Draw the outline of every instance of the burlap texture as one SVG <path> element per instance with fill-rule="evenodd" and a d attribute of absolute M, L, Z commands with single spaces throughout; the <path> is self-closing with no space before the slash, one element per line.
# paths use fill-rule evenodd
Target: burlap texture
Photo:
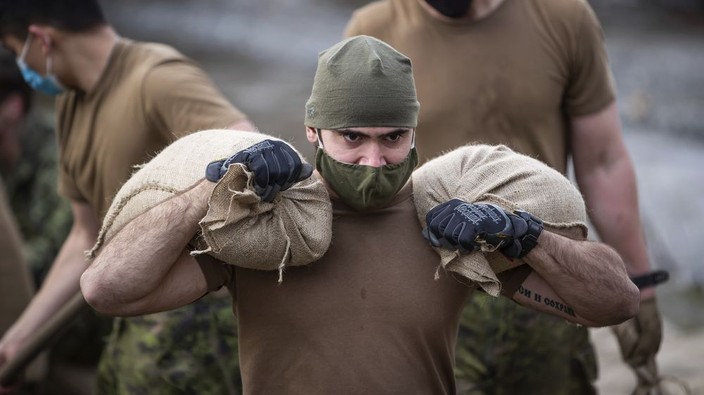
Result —
<path fill-rule="evenodd" d="M 546 229 L 574 239 L 587 239 L 586 212 L 582 196 L 570 181 L 558 172 L 539 161 L 524 155 L 516 153 L 504 146 L 468 145 L 442 155 L 426 163 L 412 174 L 414 189 L 413 195 L 420 222 L 425 227 L 425 216 L 432 208 L 453 198 L 457 198 L 472 203 L 492 203 L 510 211 L 518 209 L 525 210 L 542 219 Z M 435 248 L 441 258 L 441 267 L 479 285 L 484 291 L 493 296 L 499 295 L 501 284 L 495 274 L 521 264 L 520 260 L 509 260 L 499 252 L 490 252 L 489 246 L 483 246 L 483 251 L 462 255 L 458 252 L 440 248 Z"/>
<path fill-rule="evenodd" d="M 208 214 L 200 221 L 202 236 L 200 245 L 206 248 L 195 253 L 205 252 L 225 262 L 246 268 L 268 270 L 281 269 L 285 266 L 297 266 L 309 264 L 319 259 L 328 248 L 332 235 L 332 207 L 327 191 L 322 183 L 313 177 L 298 183 L 289 189 L 280 193 L 272 203 L 262 202 L 254 191 L 251 176 L 241 164 L 230 167 L 225 175 L 216 186 L 210 197 Z"/>
<path fill-rule="evenodd" d="M 217 184 L 209 199 L 209 210 L 200 223 L 201 233 L 190 242 L 199 250 L 192 254 L 206 253 L 226 263 L 262 270 L 282 269 L 290 265 L 303 265 L 313 262 L 325 253 L 331 240 L 332 210 L 328 194 L 323 184 L 312 177 L 279 194 L 271 203 L 262 202 L 252 189 L 253 175 L 242 164 L 231 165 L 225 175 Z M 204 177 L 206 165 L 212 161 L 222 159 L 263 140 L 276 138 L 260 133 L 226 130 L 207 130 L 191 134 L 172 143 L 137 171 L 118 191 L 106 215 L 95 246 L 89 253 L 90 258 L 94 257 L 102 245 L 130 221 L 161 202 L 187 189 Z"/>

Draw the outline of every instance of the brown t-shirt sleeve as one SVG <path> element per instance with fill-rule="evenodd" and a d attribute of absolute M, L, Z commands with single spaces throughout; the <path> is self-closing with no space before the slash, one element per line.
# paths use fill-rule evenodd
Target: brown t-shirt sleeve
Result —
<path fill-rule="evenodd" d="M 360 24 L 361 20 L 359 16 L 360 12 L 358 9 L 357 11 L 353 12 L 351 19 L 348 22 L 345 28 L 343 33 L 343 37 L 351 37 L 363 34 L 364 29 L 361 28 Z"/>
<path fill-rule="evenodd" d="M 57 191 L 59 195 L 73 201 L 85 202 L 87 201 L 80 191 L 73 178 L 68 174 L 63 165 L 59 160 L 57 168 Z"/>
<path fill-rule="evenodd" d="M 502 285 L 501 294 L 507 298 L 511 298 L 525 280 L 534 270 L 527 264 L 522 265 L 517 267 L 500 273 L 497 276 Z"/>
<path fill-rule="evenodd" d="M 59 195 L 71 200 L 84 202 L 86 199 L 81 192 L 74 180 L 67 171 L 65 159 L 62 155 L 65 155 L 65 150 L 60 148 L 67 143 L 66 141 L 70 133 L 70 127 L 67 119 L 64 115 L 72 111 L 75 100 L 76 92 L 70 91 L 56 97 L 56 128 L 57 144 L 59 147 L 59 157 L 57 163 L 57 191 Z"/>
<path fill-rule="evenodd" d="M 155 129 L 165 133 L 171 133 L 163 137 L 170 141 L 196 131 L 208 129 L 226 128 L 235 123 L 247 119 L 245 115 L 231 104 L 216 88 L 208 76 L 194 64 L 187 61 L 172 61 L 155 66 L 145 77 L 142 90 L 142 95 L 146 114 Z"/>
<path fill-rule="evenodd" d="M 376 1 L 368 4 L 354 11 L 344 30 L 343 35 L 344 38 L 360 35 L 368 35 L 382 39 L 386 36 L 386 31 L 392 18 L 390 14 L 391 4 L 387 2 L 382 2 Z"/>
<path fill-rule="evenodd" d="M 592 114 L 604 108 L 615 99 L 615 90 L 604 41 L 604 35 L 600 24 L 592 9 L 584 2 L 575 2 L 579 7 L 576 13 L 575 42 L 571 43 L 572 48 L 569 66 L 569 78 L 566 96 L 565 110 L 572 117 Z"/>
<path fill-rule="evenodd" d="M 219 289 L 223 286 L 227 286 L 230 287 L 234 280 L 234 266 L 222 263 L 222 262 L 206 254 L 201 254 L 194 256 L 206 280 L 208 292 L 213 292 Z"/>

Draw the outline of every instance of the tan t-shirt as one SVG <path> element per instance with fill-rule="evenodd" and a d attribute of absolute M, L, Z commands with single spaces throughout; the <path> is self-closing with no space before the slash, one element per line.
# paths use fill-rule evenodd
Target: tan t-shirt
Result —
<path fill-rule="evenodd" d="M 410 182 L 398 195 L 390 207 L 368 214 L 360 214 L 333 199 L 333 243 L 322 259 L 308 266 L 287 268 L 279 285 L 277 271 L 259 271 L 221 264 L 203 254 L 198 258 L 211 290 L 227 285 L 232 295 L 238 319 L 240 363 L 245 394 L 454 394 L 454 349 L 462 306 L 474 287 L 466 287 L 446 273 L 434 281 L 435 272 L 441 261 L 423 238 L 411 195 L 412 188 Z M 527 274 L 519 268 L 502 274 L 505 295 L 512 295 Z"/>
<path fill-rule="evenodd" d="M 587 115 L 602 109 L 615 99 L 600 25 L 585 0 L 507 0 L 492 14 L 477 22 L 444 22 L 430 16 L 417 0 L 386 0 L 372 3 L 355 12 L 346 30 L 346 35 L 372 35 L 387 42 L 412 60 L 418 96 L 421 105 L 416 143 L 421 160 L 425 161 L 447 150 L 472 142 L 507 145 L 519 152 L 533 156 L 565 174 L 569 140 L 568 117 Z"/>
<path fill-rule="evenodd" d="M 245 118 L 243 114 L 231 105 L 217 90 L 210 79 L 192 62 L 170 47 L 159 44 L 139 43 L 121 39 L 115 46 L 105 70 L 92 93 L 70 91 L 57 98 L 57 127 L 59 150 L 59 193 L 68 198 L 91 203 L 99 220 L 104 216 L 115 193 L 134 171 L 133 166 L 144 163 L 176 138 L 198 130 L 226 127 Z"/>

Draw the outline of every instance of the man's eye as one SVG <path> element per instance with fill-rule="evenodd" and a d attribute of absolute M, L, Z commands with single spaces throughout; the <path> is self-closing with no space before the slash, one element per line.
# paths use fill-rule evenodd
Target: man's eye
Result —
<path fill-rule="evenodd" d="M 386 140 L 391 142 L 395 142 L 399 141 L 403 137 L 403 133 L 395 133 L 386 136 Z"/>
<path fill-rule="evenodd" d="M 343 133 L 343 136 L 346 141 L 351 142 L 356 142 L 360 141 L 362 137 L 359 134 L 355 133 Z"/>

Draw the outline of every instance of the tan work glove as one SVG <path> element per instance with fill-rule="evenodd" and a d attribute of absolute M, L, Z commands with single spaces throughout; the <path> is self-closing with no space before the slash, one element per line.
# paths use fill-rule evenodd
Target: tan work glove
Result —
<path fill-rule="evenodd" d="M 633 395 L 656 395 L 664 393 L 659 385 L 660 381 L 655 360 L 655 356 L 659 350 L 662 339 L 662 324 L 661 317 L 658 311 L 655 298 L 641 302 L 640 309 L 637 315 L 631 319 L 619 325 L 611 327 L 617 339 L 623 359 L 634 371 L 637 377 L 638 383 Z"/>
<path fill-rule="evenodd" d="M 661 385 L 661 378 L 658 373 L 655 358 L 651 356 L 646 363 L 635 368 L 634 369 L 637 379 L 637 384 L 632 394 L 633 395 L 664 395 L 666 394 Z"/>

